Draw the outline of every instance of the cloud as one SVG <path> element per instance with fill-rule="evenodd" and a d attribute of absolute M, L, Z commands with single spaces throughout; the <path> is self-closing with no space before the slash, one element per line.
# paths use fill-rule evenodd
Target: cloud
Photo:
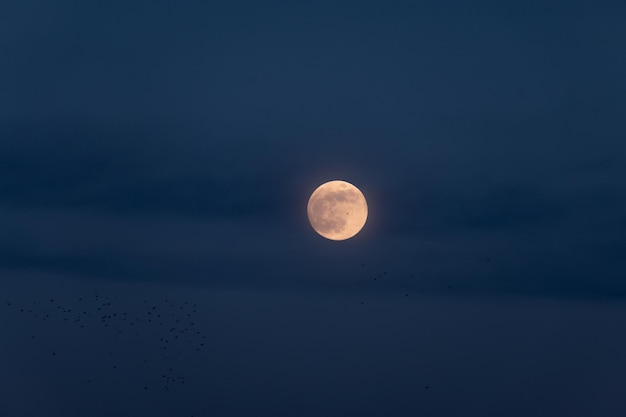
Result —
<path fill-rule="evenodd" d="M 66 208 L 118 213 L 140 213 L 169 212 L 199 216 L 243 216 L 269 212 L 277 208 L 277 195 L 282 191 L 275 172 L 260 165 L 249 163 L 245 152 L 234 154 L 218 145 L 205 146 L 207 142 L 181 137 L 164 127 L 125 126 L 99 126 L 41 122 L 29 124 L 15 124 L 2 127 L 0 135 L 5 138 L 0 159 L 0 175 L 3 179 L 0 189 L 0 196 L 5 204 L 27 207 Z"/>

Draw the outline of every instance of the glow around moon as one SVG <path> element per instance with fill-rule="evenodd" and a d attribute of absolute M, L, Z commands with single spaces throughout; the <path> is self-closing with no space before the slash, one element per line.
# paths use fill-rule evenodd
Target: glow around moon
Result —
<path fill-rule="evenodd" d="M 366 222 L 368 213 L 368 207 L 365 197 L 359 189 L 348 182 L 336 180 L 322 184 L 313 192 L 308 201 L 307 212 L 310 223 L 316 232 L 327 239 L 339 241 L 348 239 L 356 235 L 362 229 Z"/>

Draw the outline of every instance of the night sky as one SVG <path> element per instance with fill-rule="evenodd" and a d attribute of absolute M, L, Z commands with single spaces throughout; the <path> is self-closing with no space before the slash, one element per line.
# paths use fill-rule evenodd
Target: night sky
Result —
<path fill-rule="evenodd" d="M 292 1 L 6 0 L 0 2 L 0 417 L 217 416 L 325 417 L 338 416 L 622 417 L 626 415 L 626 4 L 622 1 Z M 368 199 L 369 217 L 363 231 L 341 243 L 324 239 L 311 229 L 306 213 L 307 198 L 319 184 L 337 178 L 356 184 Z"/>

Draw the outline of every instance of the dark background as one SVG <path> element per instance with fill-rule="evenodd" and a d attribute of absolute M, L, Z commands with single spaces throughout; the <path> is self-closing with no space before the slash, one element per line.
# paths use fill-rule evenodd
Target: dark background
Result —
<path fill-rule="evenodd" d="M 625 416 L 626 407 L 626 4 L 617 1 L 431 2 L 84 1 L 7 0 L 0 2 L 0 405 L 1 416 L 478 416 Z M 346 242 L 326 241 L 311 230 L 306 217 L 306 200 L 316 186 L 334 178 L 357 184 L 368 200 L 370 215 L 363 232 Z M 159 311 L 164 322 L 148 321 Z"/>

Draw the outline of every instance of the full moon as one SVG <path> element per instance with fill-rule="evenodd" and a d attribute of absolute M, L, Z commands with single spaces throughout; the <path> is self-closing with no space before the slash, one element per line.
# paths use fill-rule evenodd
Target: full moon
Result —
<path fill-rule="evenodd" d="M 307 212 L 311 226 L 320 235 L 328 239 L 337 241 L 349 239 L 357 234 L 364 227 L 368 213 L 368 209 L 366 199 L 360 190 L 350 183 L 338 180 L 323 183 L 313 192 L 308 201 Z"/>

